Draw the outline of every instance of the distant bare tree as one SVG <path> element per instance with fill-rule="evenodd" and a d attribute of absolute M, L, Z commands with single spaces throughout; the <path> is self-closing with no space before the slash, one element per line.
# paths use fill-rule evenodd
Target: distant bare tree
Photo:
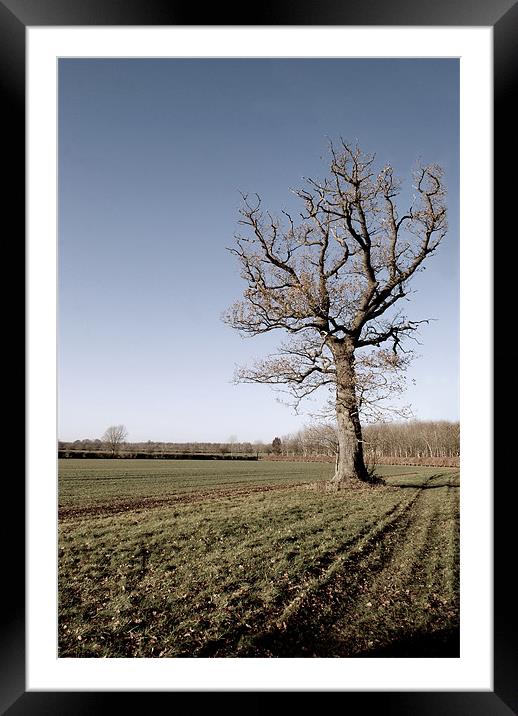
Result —
<path fill-rule="evenodd" d="M 262 440 L 255 440 L 253 444 L 253 449 L 257 457 L 259 457 L 259 454 L 263 452 L 265 448 L 264 443 Z"/>
<path fill-rule="evenodd" d="M 107 428 L 102 438 L 103 442 L 108 446 L 114 456 L 119 451 L 120 447 L 124 442 L 128 434 L 126 427 L 123 425 L 115 425 Z"/>
<path fill-rule="evenodd" d="M 237 436 L 233 434 L 229 436 L 228 440 L 228 444 L 231 456 L 234 452 L 234 448 L 237 442 Z"/>
<path fill-rule="evenodd" d="M 336 456 L 339 451 L 339 443 L 336 425 L 332 423 L 325 423 L 319 424 L 315 423 L 305 427 L 302 432 L 305 440 L 309 442 L 317 454 L 326 454 Z"/>
<path fill-rule="evenodd" d="M 401 186 L 389 164 L 377 172 L 374 167 L 374 158 L 342 140 L 337 148 L 331 143 L 329 175 L 322 180 L 307 179 L 305 188 L 294 191 L 304 206 L 298 222 L 286 211 L 283 221 L 262 210 L 260 197 L 244 195 L 239 222 L 245 229 L 245 235 L 236 235 L 236 245 L 229 249 L 240 263 L 242 277 L 247 283 L 243 299 L 235 303 L 223 317 L 228 324 L 244 334 L 257 335 L 281 328 L 291 336 L 278 353 L 249 367 L 238 370 L 235 381 L 288 386 L 296 403 L 324 385 L 332 391 L 338 431 L 339 453 L 334 480 L 339 486 L 371 479 L 364 463 L 360 410 L 375 406 L 401 388 L 399 377 L 408 364 L 410 353 L 403 343 L 424 321 L 412 321 L 397 308 L 410 292 L 409 283 L 446 234 L 445 190 L 439 165 L 418 166 L 414 174 L 414 198 L 411 206 L 401 212 L 396 205 Z"/>

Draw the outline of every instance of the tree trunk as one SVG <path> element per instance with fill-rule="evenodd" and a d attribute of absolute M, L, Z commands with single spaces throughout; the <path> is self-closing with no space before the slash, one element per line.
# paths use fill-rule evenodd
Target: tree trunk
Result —
<path fill-rule="evenodd" d="M 355 379 L 353 353 L 351 349 L 334 353 L 337 372 L 336 409 L 339 450 L 335 473 L 332 481 L 339 487 L 344 487 L 357 485 L 362 481 L 367 481 L 369 477 L 364 461 L 362 436 L 355 386 Z"/>

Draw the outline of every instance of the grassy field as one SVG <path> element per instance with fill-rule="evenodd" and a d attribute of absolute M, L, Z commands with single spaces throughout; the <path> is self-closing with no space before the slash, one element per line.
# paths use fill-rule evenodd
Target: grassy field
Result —
<path fill-rule="evenodd" d="M 379 467 L 387 486 L 329 493 L 324 486 L 333 469 L 329 463 L 308 463 L 70 459 L 59 461 L 59 653 L 62 657 L 236 657 L 458 656 L 458 562 L 459 472 L 450 468 Z"/>

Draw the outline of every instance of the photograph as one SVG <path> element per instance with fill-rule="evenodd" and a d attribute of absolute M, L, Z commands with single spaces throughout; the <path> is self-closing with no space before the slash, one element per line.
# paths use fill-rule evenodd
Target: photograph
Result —
<path fill-rule="evenodd" d="M 501 182 L 502 157 L 513 166 L 512 113 L 518 10 L 517 0 L 497 0 L 490 6 L 392 3 L 303 5 L 205 12 L 154 0 L 130 3 L 0 0 L 0 71 L 11 160 L 4 204 L 24 220 L 26 287 L 26 480 L 9 480 L 9 541 L 4 570 L 9 579 L 0 639 L 0 712 L 7 715 L 111 713 L 114 699 L 153 702 L 193 693 L 256 692 L 263 701 L 269 692 L 340 692 L 348 709 L 371 708 L 399 716 L 508 715 L 517 710 L 514 591 L 508 588 L 513 502 L 493 461 L 507 438 L 493 427 L 493 293 L 503 286 L 493 276 L 501 222 L 510 217 L 512 182 Z"/>
<path fill-rule="evenodd" d="M 460 58 L 100 57 L 57 58 L 57 267 L 58 659 L 339 658 L 460 658 L 460 403 L 459 399 L 460 261 Z"/>

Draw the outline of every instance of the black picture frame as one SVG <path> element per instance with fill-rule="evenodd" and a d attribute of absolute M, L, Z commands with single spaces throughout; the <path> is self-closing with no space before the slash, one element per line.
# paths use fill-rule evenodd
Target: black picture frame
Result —
<path fill-rule="evenodd" d="M 514 168 L 517 151 L 513 135 L 515 120 L 511 105 L 517 85 L 518 53 L 518 0 L 500 0 L 484 3 L 471 0 L 436 0 L 432 3 L 403 0 L 373 0 L 366 2 L 332 0 L 264 3 L 236 13 L 233 7 L 185 5 L 169 0 L 0 0 L 0 86 L 5 130 L 3 135 L 13 154 L 13 160 L 5 168 L 4 205 L 24 228 L 25 221 L 25 32 L 29 26 L 126 25 L 321 25 L 384 26 L 492 26 L 494 35 L 494 177 L 500 177 L 506 165 Z M 441 714 L 499 716 L 518 714 L 518 650 L 516 646 L 516 598 L 508 583 L 509 572 L 515 560 L 513 518 L 515 510 L 514 501 L 508 499 L 507 477 L 504 472 L 494 482 L 494 598 L 493 691 L 407 692 L 340 692 L 341 707 L 351 711 L 376 709 L 385 714 L 412 715 Z M 3 556 L 4 598 L 7 602 L 1 614 L 0 645 L 0 710 L 12 716 L 23 714 L 96 714 L 120 705 L 120 699 L 129 694 L 133 707 L 150 709 L 149 699 L 164 695 L 179 709 L 178 692 L 77 692 L 25 691 L 25 569 L 24 535 L 25 491 L 23 482 L 10 478 L 9 510 L 14 518 Z M 512 202 L 513 182 L 499 181 L 494 196 L 495 235 L 512 237 L 500 227 Z M 15 246 L 24 255 L 23 228 L 18 228 Z M 267 692 L 256 695 L 253 704 L 257 710 L 264 704 Z M 494 301 L 503 300 L 503 288 L 495 281 Z M 212 695 L 217 706 L 221 695 L 217 693 Z M 498 440 L 504 440 L 501 427 Z"/>

